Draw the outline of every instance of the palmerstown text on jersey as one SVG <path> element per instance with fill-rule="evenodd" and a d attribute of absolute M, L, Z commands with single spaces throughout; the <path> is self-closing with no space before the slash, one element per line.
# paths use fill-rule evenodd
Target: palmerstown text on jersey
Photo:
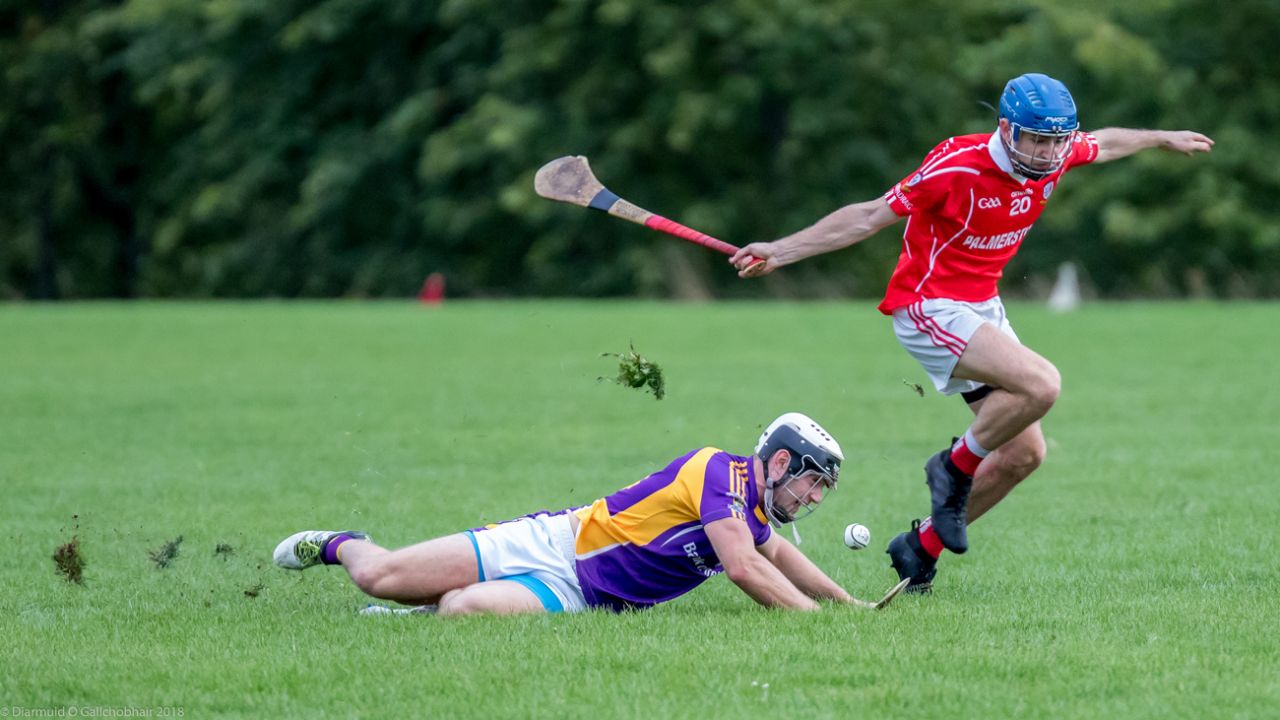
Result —
<path fill-rule="evenodd" d="M 1020 242 L 1032 227 L 1028 226 L 1018 230 L 991 236 L 978 236 L 968 235 L 963 242 L 963 246 L 974 249 L 984 249 L 989 250 L 1005 248 Z"/>

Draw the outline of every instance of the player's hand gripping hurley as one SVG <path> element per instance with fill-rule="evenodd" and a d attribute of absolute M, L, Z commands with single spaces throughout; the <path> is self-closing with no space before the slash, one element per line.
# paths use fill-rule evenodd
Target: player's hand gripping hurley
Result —
<path fill-rule="evenodd" d="M 705 246 L 732 257 L 740 248 L 639 207 L 608 190 L 594 175 L 585 156 L 565 156 L 549 162 L 539 169 L 535 177 L 535 190 L 542 197 L 579 206 L 601 210 L 611 215 Z M 743 273 L 745 277 L 755 277 L 763 268 L 766 261 L 749 257 L 749 263 Z"/>

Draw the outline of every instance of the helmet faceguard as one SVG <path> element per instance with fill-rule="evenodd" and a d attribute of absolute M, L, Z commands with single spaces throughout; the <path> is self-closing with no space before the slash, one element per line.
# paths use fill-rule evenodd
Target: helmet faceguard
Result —
<path fill-rule="evenodd" d="M 1020 174 L 1033 180 L 1039 180 L 1061 169 L 1070 151 L 1075 130 L 1062 133 L 1048 133 L 1037 131 L 1011 124 L 1008 135 L 1002 134 L 1001 138 L 1011 163 Z"/>
<path fill-rule="evenodd" d="M 1021 174 L 1034 180 L 1038 180 L 1061 169 L 1070 152 L 1072 140 L 1079 126 L 1075 103 L 1066 85 L 1043 74 L 1031 73 L 1014 78 L 1006 86 L 1000 98 L 999 117 L 1008 122 L 1008 133 L 1001 128 L 1000 139 L 1014 168 Z"/>
<path fill-rule="evenodd" d="M 797 473 L 789 470 L 783 477 L 775 480 L 772 484 L 766 483 L 766 507 L 768 516 L 778 524 L 797 521 L 813 513 L 829 492 L 835 489 L 836 482 L 831 475 L 812 471 Z M 783 498 L 789 497 L 795 500 L 795 510 L 789 512 L 780 505 L 773 502 L 779 496 Z M 812 499 L 815 490 L 820 494 L 817 500 Z M 796 492 L 796 486 L 804 488 L 801 492 Z M 807 484 L 811 478 L 813 484 Z"/>
<path fill-rule="evenodd" d="M 774 526 L 795 521 L 812 513 L 822 500 L 813 501 L 812 497 L 816 488 L 822 498 L 837 486 L 843 454 L 838 443 L 824 429 L 811 419 L 801 413 L 786 413 L 778 418 L 765 430 L 757 444 L 756 452 L 764 464 L 766 476 L 763 503 L 766 514 Z M 789 455 L 788 468 L 779 478 L 768 478 L 769 461 L 780 450 L 786 450 Z M 795 510 L 789 511 L 774 503 L 776 493 L 789 494 L 796 502 Z M 796 492 L 796 488 L 803 488 L 803 493 Z M 813 482 L 805 484 L 810 477 Z"/>

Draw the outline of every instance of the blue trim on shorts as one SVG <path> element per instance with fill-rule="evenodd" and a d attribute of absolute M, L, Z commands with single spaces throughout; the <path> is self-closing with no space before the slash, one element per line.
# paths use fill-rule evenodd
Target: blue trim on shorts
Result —
<path fill-rule="evenodd" d="M 473 531 L 468 530 L 463 532 L 471 542 L 475 553 L 478 572 L 478 582 L 485 582 L 485 577 L 480 552 Z"/>
<path fill-rule="evenodd" d="M 531 590 L 537 597 L 548 612 L 552 613 L 563 612 L 564 608 L 562 603 L 552 590 L 544 582 L 529 574 L 520 574 L 505 577 L 500 579 L 516 582 Z"/>

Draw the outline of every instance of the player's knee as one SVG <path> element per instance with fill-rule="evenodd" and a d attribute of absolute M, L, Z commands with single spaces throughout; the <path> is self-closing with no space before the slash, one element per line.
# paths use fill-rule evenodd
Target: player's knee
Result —
<path fill-rule="evenodd" d="M 468 593 L 464 588 L 449 591 L 443 595 L 438 603 L 437 616 L 458 616 L 485 612 L 489 609 L 483 606 L 476 593 Z"/>
<path fill-rule="evenodd" d="M 1061 375 L 1055 366 L 1046 361 L 1036 374 L 1028 393 L 1031 402 L 1041 416 L 1047 414 L 1059 397 L 1061 389 Z"/>
<path fill-rule="evenodd" d="M 1044 461 L 1047 449 L 1043 436 L 1037 433 L 1029 437 L 1020 438 L 1016 441 L 1001 447 L 1002 462 L 1009 474 L 1014 476 L 1020 481 L 1035 471 Z"/>

